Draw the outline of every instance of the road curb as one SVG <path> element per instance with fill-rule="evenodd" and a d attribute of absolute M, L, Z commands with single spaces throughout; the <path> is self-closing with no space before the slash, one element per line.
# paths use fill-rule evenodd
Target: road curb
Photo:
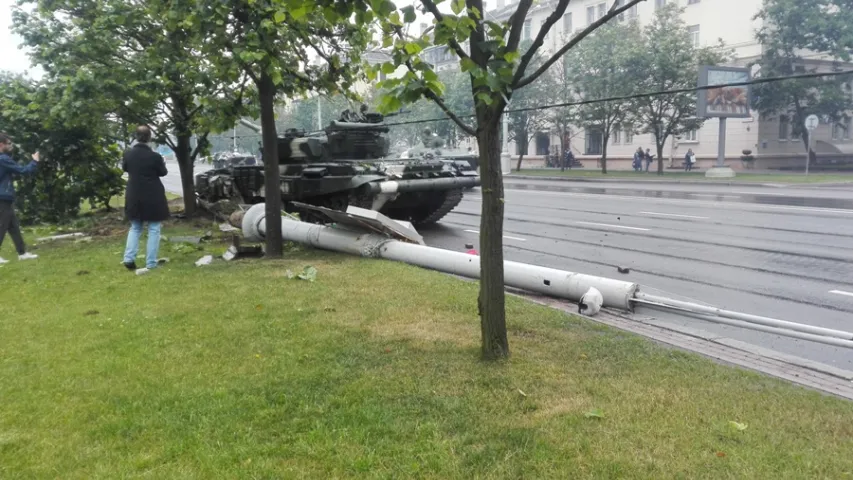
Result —
<path fill-rule="evenodd" d="M 798 183 L 744 182 L 720 181 L 710 180 L 706 181 L 688 180 L 654 180 L 618 178 L 597 178 L 529 175 L 518 175 L 510 174 L 503 177 L 505 181 L 514 179 L 567 182 L 592 183 L 632 183 L 656 185 L 682 184 L 680 185 L 732 186 L 771 188 L 786 188 L 817 189 L 833 187 L 853 186 L 853 181 L 847 182 L 813 183 L 802 184 Z"/>
<path fill-rule="evenodd" d="M 522 292 L 507 290 L 508 294 L 522 298 L 534 303 L 549 307 L 627 332 L 633 333 L 663 344 L 698 354 L 723 363 L 768 375 L 808 388 L 853 401 L 853 372 L 749 344 L 725 337 L 696 330 L 655 321 L 652 317 L 646 319 L 605 309 L 594 317 L 583 316 L 570 309 L 566 303 L 556 299 Z"/>

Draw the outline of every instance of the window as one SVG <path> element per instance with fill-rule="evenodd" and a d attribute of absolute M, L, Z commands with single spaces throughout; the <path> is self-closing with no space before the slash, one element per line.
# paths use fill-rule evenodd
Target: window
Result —
<path fill-rule="evenodd" d="M 626 127 L 624 131 L 624 135 L 625 139 L 624 143 L 625 145 L 629 145 L 633 143 L 633 133 L 631 128 Z"/>
<path fill-rule="evenodd" d="M 685 142 L 698 142 L 698 131 L 696 130 L 692 130 L 685 133 L 682 140 Z"/>
<path fill-rule="evenodd" d="M 620 8 L 624 5 L 624 1 L 626 0 L 616 0 L 615 3 L 615 8 Z M 625 16 L 624 12 L 617 16 L 617 20 L 619 21 L 623 21 Z"/>
<path fill-rule="evenodd" d="M 606 3 L 601 3 L 587 7 L 587 24 L 591 24 L 593 23 L 605 15 L 607 7 Z"/>
<path fill-rule="evenodd" d="M 700 47 L 699 25 L 688 26 L 688 32 L 693 46 L 697 48 Z"/>
<path fill-rule="evenodd" d="M 531 21 L 529 19 L 524 22 L 523 29 L 523 39 L 528 41 L 531 37 L 531 32 L 532 28 Z"/>
<path fill-rule="evenodd" d="M 788 117 L 782 114 L 779 119 L 779 140 L 784 141 L 788 140 L 789 136 L 790 124 Z"/>
<path fill-rule="evenodd" d="M 612 144 L 614 145 L 618 145 L 621 143 L 621 139 L 622 133 L 621 129 L 618 125 L 614 127 L 614 129 L 612 133 Z"/>
<path fill-rule="evenodd" d="M 572 21 L 572 13 L 566 13 L 563 17 L 563 31 L 564 35 L 567 35 L 571 33 L 573 28 Z"/>
<path fill-rule="evenodd" d="M 655 8 L 656 10 L 661 8 L 666 5 L 666 0 L 655 0 Z"/>

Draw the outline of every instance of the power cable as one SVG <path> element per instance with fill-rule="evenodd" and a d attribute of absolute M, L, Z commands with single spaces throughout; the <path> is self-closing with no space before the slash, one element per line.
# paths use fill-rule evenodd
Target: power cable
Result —
<path fill-rule="evenodd" d="M 599 99 L 584 100 L 506 110 L 503 113 L 518 113 L 528 111 L 565 107 L 626 100 L 666 95 L 672 95 L 684 93 L 688 93 L 727 87 L 745 86 L 782 81 L 848 75 L 853 75 L 853 69 L 834 72 L 797 74 L 795 75 L 761 78 L 746 81 L 668 90 L 610 97 Z M 447 116 L 439 118 L 427 119 L 388 123 L 384 123 L 385 126 L 398 126 L 443 121 L 452 121 Z M 459 118 L 473 118 L 474 114 L 458 115 Z"/>

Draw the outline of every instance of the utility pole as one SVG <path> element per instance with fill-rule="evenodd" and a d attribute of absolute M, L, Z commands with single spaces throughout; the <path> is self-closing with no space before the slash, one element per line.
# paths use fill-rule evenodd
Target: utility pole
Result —
<path fill-rule="evenodd" d="M 318 130 L 322 130 L 323 128 L 322 119 L 321 104 L 322 98 L 319 94 L 317 97 L 317 106 Z"/>

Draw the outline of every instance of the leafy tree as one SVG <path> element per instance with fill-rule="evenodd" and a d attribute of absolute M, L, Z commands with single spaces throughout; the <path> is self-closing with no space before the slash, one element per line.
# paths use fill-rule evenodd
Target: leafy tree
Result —
<path fill-rule="evenodd" d="M 554 10 L 543 23 L 530 48 L 522 54 L 519 50 L 525 20 L 534 0 L 520 0 L 508 22 L 497 22 L 484 18 L 483 0 L 450 0 L 451 13 L 441 13 L 435 0 L 420 0 L 415 3 L 434 18 L 434 33 L 424 32 L 417 39 L 405 34 L 405 25 L 418 21 L 415 6 L 411 5 L 398 9 L 390 0 L 369 0 L 370 7 L 383 28 L 383 47 L 392 49 L 392 60 L 381 68 L 391 71 L 403 65 L 409 70 L 400 78 L 387 79 L 381 84 L 390 90 L 380 103 L 381 110 L 392 111 L 423 98 L 432 99 L 466 134 L 477 137 L 480 155 L 480 174 L 482 181 L 482 207 L 480 235 L 480 294 L 478 302 L 481 320 L 483 358 L 494 359 L 510 355 L 506 327 L 502 237 L 504 206 L 504 192 L 500 166 L 500 126 L 502 114 L 513 96 L 534 82 L 567 52 L 590 33 L 617 15 L 643 0 L 616 1 L 606 14 L 560 48 L 537 68 L 528 70 L 535 55 L 543 45 L 546 35 L 566 11 L 570 0 L 554 1 Z M 444 97 L 446 88 L 430 65 L 418 55 L 430 45 L 446 45 L 458 57 L 461 70 L 469 75 L 475 114 L 474 123 L 466 122 L 448 107 Z M 375 79 L 376 70 L 368 73 Z"/>
<path fill-rule="evenodd" d="M 549 104 L 555 99 L 554 90 L 557 85 L 554 77 L 552 68 L 543 73 L 538 80 L 513 95 L 508 114 L 508 140 L 516 142 L 519 148 L 519 153 L 517 165 L 517 170 L 521 170 L 522 160 L 528 149 L 531 140 L 537 133 L 550 126 L 548 112 L 537 107 Z M 534 56 L 529 67 L 535 69 L 541 65 L 544 60 L 541 53 Z M 520 47 L 521 52 L 530 48 L 531 42 L 525 40 Z"/>
<path fill-rule="evenodd" d="M 810 62 L 805 59 L 806 51 L 827 53 L 837 60 L 848 61 L 851 57 L 853 13 L 847 0 L 816 0 L 808 2 L 798 2 L 794 0 L 768 0 L 755 18 L 763 22 L 755 37 L 764 45 L 762 57 L 756 62 L 760 69 L 758 77 L 784 76 L 821 71 L 838 71 L 842 68 L 835 62 Z M 849 122 L 846 112 L 853 109 L 853 101 L 849 89 L 850 75 L 792 80 L 759 84 L 752 87 L 753 107 L 765 116 L 783 115 L 790 120 L 793 135 L 800 138 L 808 151 L 809 133 L 804 125 L 806 117 L 811 114 L 828 117 L 835 122 L 842 121 Z"/>
<path fill-rule="evenodd" d="M 625 41 L 627 39 L 640 37 L 640 30 L 636 20 L 625 23 L 611 23 L 599 29 L 584 42 L 567 55 L 566 62 L 570 85 L 574 86 L 576 98 L 580 100 L 601 99 L 629 95 L 637 89 L 637 80 L 631 67 L 634 59 L 643 53 L 637 49 L 637 43 Z M 601 159 L 602 173 L 607 174 L 607 149 L 611 135 L 615 129 L 620 128 L 631 108 L 631 102 L 626 100 L 616 100 L 606 102 L 585 104 L 578 107 L 579 123 L 587 128 L 598 128 L 602 133 L 602 146 Z"/>
<path fill-rule="evenodd" d="M 228 129 L 245 110 L 242 100 L 246 82 L 244 76 L 236 75 L 226 78 L 216 78 L 211 74 L 214 65 L 199 54 L 200 40 L 191 23 L 180 17 L 164 2 L 126 2 L 118 0 L 59 0 L 48 2 L 21 0 L 20 5 L 38 6 L 29 13 L 19 7 L 14 13 L 15 29 L 33 51 L 33 58 L 45 70 L 47 78 L 57 81 L 95 81 L 104 95 L 100 97 L 110 102 L 110 110 L 120 118 L 128 132 L 138 123 L 151 125 L 158 142 L 167 144 L 175 153 L 181 176 L 186 215 L 194 214 L 196 207 L 193 178 L 193 166 L 196 159 L 207 152 L 209 132 Z"/>
<path fill-rule="evenodd" d="M 104 113 L 97 108 L 100 103 L 97 90 L 78 91 L 79 84 L 70 85 L 37 83 L 15 76 L 3 75 L 0 79 L 0 130 L 12 136 L 17 147 L 13 154 L 16 160 L 27 160 L 37 149 L 41 155 L 40 166 L 35 175 L 18 179 L 17 205 L 25 222 L 61 222 L 77 216 L 82 201 L 88 201 L 95 206 L 102 205 L 109 208 L 110 198 L 123 192 L 124 183 L 118 163 L 121 153 L 116 143 L 119 125 L 105 119 Z"/>
<path fill-rule="evenodd" d="M 725 62 L 728 57 L 722 53 L 722 43 L 716 48 L 694 46 L 682 17 L 683 8 L 673 4 L 668 4 L 657 11 L 653 22 L 635 40 L 637 55 L 633 58 L 632 71 L 638 90 L 642 92 L 652 92 L 694 88 L 697 82 L 699 65 L 714 65 Z M 670 135 L 677 136 L 701 127 L 705 119 L 696 118 L 696 92 L 674 94 L 657 95 L 637 99 L 634 103 L 629 121 L 633 125 L 641 126 L 641 133 L 652 133 L 655 142 L 659 176 L 663 174 L 663 148 Z"/>
<path fill-rule="evenodd" d="M 274 109 L 276 96 L 294 98 L 312 90 L 321 94 L 351 91 L 361 62 L 360 54 L 369 39 L 367 26 L 373 21 L 361 1 L 325 0 L 274 0 L 266 3 L 253 0 L 227 0 L 222 2 L 199 2 L 188 4 L 170 4 L 168 14 L 191 27 L 201 47 L 200 53 L 215 66 L 215 78 L 225 82 L 247 74 L 257 90 L 257 105 L 260 110 L 264 163 L 266 218 L 266 256 L 273 258 L 282 256 L 281 217 L 282 208 L 278 164 L 278 151 Z M 308 53 L 316 55 L 320 62 L 312 62 Z"/>
<path fill-rule="evenodd" d="M 566 151 L 571 148 L 570 141 L 577 133 L 572 128 L 578 124 L 578 107 L 570 105 L 550 108 L 543 111 L 545 120 L 559 137 L 560 147 L 560 158 L 561 162 Z M 561 61 L 554 64 L 545 75 L 551 76 L 553 103 L 571 103 L 578 100 L 573 87 L 568 61 L 569 55 L 565 55 Z"/>

